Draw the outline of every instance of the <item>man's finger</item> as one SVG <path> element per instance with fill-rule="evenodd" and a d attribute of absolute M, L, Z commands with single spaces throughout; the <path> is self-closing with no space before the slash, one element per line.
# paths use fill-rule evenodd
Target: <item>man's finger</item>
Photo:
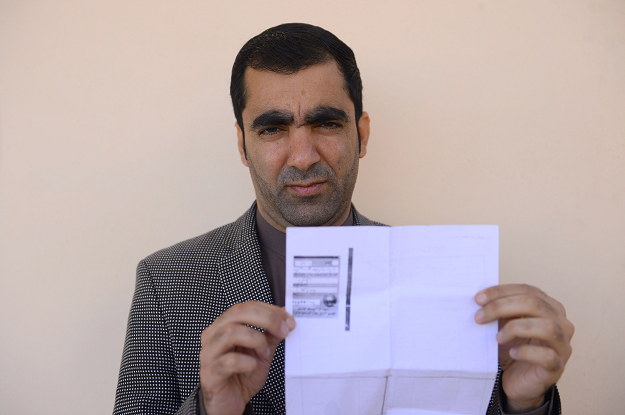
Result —
<path fill-rule="evenodd" d="M 559 355 L 557 354 L 555 350 L 549 347 L 533 345 L 522 345 L 511 349 L 510 350 L 510 355 L 514 360 L 527 362 L 528 363 L 539 365 L 549 372 L 559 373 L 564 367 L 563 361 Z M 554 383 L 558 379 L 553 379 Z"/>
<path fill-rule="evenodd" d="M 216 329 L 224 325 L 231 323 L 235 323 L 253 326 L 261 328 L 269 332 L 280 339 L 284 339 L 295 326 L 295 320 L 282 308 L 269 304 L 253 301 L 236 304 L 220 316 L 209 328 L 214 327 Z M 207 331 L 206 329 L 202 336 L 202 342 L 205 342 L 204 336 Z M 211 330 L 205 335 L 210 335 Z"/>
<path fill-rule="evenodd" d="M 272 356 L 279 344 L 283 339 L 273 336 L 271 333 L 265 332 L 266 340 L 269 347 L 272 353 Z"/>
<path fill-rule="evenodd" d="M 200 359 L 207 359 L 212 360 L 236 347 L 241 347 L 255 351 L 257 355 L 266 359 L 270 359 L 272 351 L 271 351 L 267 341 L 266 335 L 249 327 L 236 323 L 232 323 L 215 328 L 210 332 L 211 336 L 207 336 L 203 339 L 204 343 L 200 355 Z"/>
<path fill-rule="evenodd" d="M 475 297 L 476 302 L 480 305 L 484 305 L 500 298 L 519 295 L 535 295 L 545 299 L 548 297 L 543 291 L 533 286 L 526 284 L 504 284 L 490 287 L 478 292 Z"/>
<path fill-rule="evenodd" d="M 214 384 L 218 384 L 231 376 L 236 374 L 249 373 L 255 370 L 258 364 L 256 359 L 244 353 L 232 352 L 223 355 L 211 362 L 210 367 L 207 368 L 209 373 L 211 373 L 210 380 L 210 384 L 206 384 L 207 389 L 210 389 Z"/>
<path fill-rule="evenodd" d="M 536 318 L 524 318 L 522 319 L 515 319 L 508 321 L 502 329 L 497 334 L 497 340 L 499 344 L 504 344 L 516 338 L 531 339 L 537 339 L 542 341 L 548 346 L 554 349 L 558 355 L 568 360 L 572 350 L 569 344 L 569 340 L 560 325 L 555 321 L 550 319 Z"/>
<path fill-rule="evenodd" d="M 547 302 L 543 299 L 533 295 L 518 295 L 512 296 L 502 297 L 488 303 L 475 313 L 475 319 L 478 323 L 483 324 L 503 318 L 516 318 L 524 316 L 535 317 L 544 317 L 553 318 L 559 316 L 556 310 Z"/>
<path fill-rule="evenodd" d="M 480 305 L 483 306 L 492 301 L 505 297 L 521 295 L 534 295 L 548 303 L 552 308 L 558 312 L 561 316 L 566 317 L 566 311 L 564 307 L 560 302 L 549 296 L 541 290 L 536 287 L 526 284 L 506 284 L 490 287 L 477 293 L 474 300 Z"/>

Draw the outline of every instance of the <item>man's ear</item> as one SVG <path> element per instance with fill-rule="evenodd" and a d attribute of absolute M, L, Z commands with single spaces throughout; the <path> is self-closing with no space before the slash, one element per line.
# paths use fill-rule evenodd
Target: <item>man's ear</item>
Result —
<path fill-rule="evenodd" d="M 238 123 L 239 122 L 235 122 L 235 126 L 237 130 L 238 142 L 238 148 L 239 150 L 242 163 L 247 167 L 249 167 L 247 161 L 245 153 L 244 144 L 244 137 L 243 132 L 241 128 Z"/>
<path fill-rule="evenodd" d="M 360 152 L 359 157 L 362 158 L 366 155 L 366 149 L 370 133 L 370 120 L 369 116 L 367 112 L 363 112 L 358 122 L 358 128 L 360 136 Z"/>

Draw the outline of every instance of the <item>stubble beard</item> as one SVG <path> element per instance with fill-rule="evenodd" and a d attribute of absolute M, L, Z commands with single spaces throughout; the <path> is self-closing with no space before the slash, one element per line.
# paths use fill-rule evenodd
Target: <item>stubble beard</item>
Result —
<path fill-rule="evenodd" d="M 287 166 L 282 169 L 278 176 L 275 184 L 269 183 L 258 175 L 250 158 L 247 161 L 258 198 L 264 212 L 268 215 L 277 223 L 284 227 L 293 226 L 318 226 L 332 224 L 349 208 L 358 173 L 359 158 L 357 154 L 348 173 L 341 178 L 326 164 L 315 163 L 305 172 L 293 167 Z M 293 195 L 288 189 L 288 184 L 307 182 L 325 180 L 324 190 L 319 194 L 309 196 Z"/>

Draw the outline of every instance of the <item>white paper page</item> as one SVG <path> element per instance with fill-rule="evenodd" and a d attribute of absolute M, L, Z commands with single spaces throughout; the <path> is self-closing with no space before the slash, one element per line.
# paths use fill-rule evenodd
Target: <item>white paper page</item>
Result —
<path fill-rule="evenodd" d="M 289 351 L 286 356 L 285 375 L 302 376 L 390 370 L 390 309 L 388 301 L 390 228 L 374 227 L 319 227 L 315 228 L 287 228 L 286 277 L 286 310 L 296 318 L 297 326 L 287 337 L 285 346 Z M 294 308 L 294 302 L 318 301 L 310 307 L 322 316 L 301 316 Z M 350 247 L 352 251 L 352 260 L 349 329 L 346 329 L 349 256 Z M 336 315 L 327 316 L 323 302 L 326 295 L 335 296 Z M 339 275 L 332 274 L 332 270 L 323 270 L 318 261 L 335 262 Z M 314 292 L 312 296 L 300 295 L 301 291 Z M 338 287 L 330 282 L 338 279 Z M 294 276 L 296 267 L 299 272 Z M 329 281 L 326 285 L 323 280 Z"/>
<path fill-rule="evenodd" d="M 392 228 L 391 251 L 391 304 L 393 369 L 435 370 L 491 372 L 497 370 L 496 322 L 480 326 L 474 320 L 474 314 L 479 308 L 474 299 L 475 294 L 482 289 L 498 284 L 498 226 L 409 226 Z"/>
<path fill-rule="evenodd" d="M 462 413 L 446 412 L 435 411 L 415 409 L 408 409 L 403 408 L 399 409 L 392 409 L 385 413 L 388 415 L 467 415 Z"/>
<path fill-rule="evenodd" d="M 419 414 L 423 411 L 451 414 L 460 413 L 467 415 L 483 415 L 487 410 L 494 384 L 496 374 L 490 377 L 473 372 L 423 371 L 414 370 L 408 371 L 394 371 L 389 378 L 385 400 L 384 413 L 393 413 L 397 410 L 406 411 L 401 413 Z"/>
<path fill-rule="evenodd" d="M 295 317 L 297 325 L 285 341 L 285 374 L 286 404 L 288 415 L 316 415 L 322 413 L 352 413 L 378 415 L 382 412 L 390 360 L 389 252 L 390 229 L 378 227 L 329 227 L 325 228 L 287 228 L 286 310 Z"/>
<path fill-rule="evenodd" d="M 497 227 L 404 227 L 390 228 L 368 227 L 292 228 L 287 229 L 286 309 L 296 317 L 297 328 L 287 337 L 285 347 L 286 402 L 288 415 L 330 413 L 379 414 L 384 410 L 397 414 L 444 413 L 475 413 L 474 408 L 487 405 L 497 370 L 496 343 L 493 336 L 474 322 L 473 315 L 477 308 L 472 297 L 481 289 L 497 283 Z M 350 292 L 350 331 L 346 330 L 347 291 Z M 348 290 L 349 257 L 350 247 L 352 251 L 351 290 Z M 493 372 L 486 375 L 481 370 L 494 359 Z M 391 355 L 391 346 L 394 342 L 406 347 L 398 347 Z M 322 307 L 326 294 L 330 300 Z M 420 279 L 413 276 L 419 271 Z"/>
<path fill-rule="evenodd" d="M 485 325 L 476 324 L 473 316 L 479 307 L 474 300 L 475 293 L 498 283 L 498 228 L 494 226 L 415 226 L 393 228 L 391 240 L 391 347 L 393 372 L 386 400 L 387 408 L 418 408 L 448 413 L 485 414 L 497 371 L 496 322 Z"/>

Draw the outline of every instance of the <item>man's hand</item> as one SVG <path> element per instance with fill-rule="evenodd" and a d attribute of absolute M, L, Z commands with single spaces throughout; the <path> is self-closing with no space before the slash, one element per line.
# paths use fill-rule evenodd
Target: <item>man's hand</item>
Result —
<path fill-rule="evenodd" d="M 545 393 L 561 376 L 572 351 L 570 343 L 575 328 L 566 318 L 566 312 L 563 305 L 535 287 L 519 284 L 512 284 L 491 287 L 478 293 L 474 299 L 482 308 L 475 314 L 475 320 L 481 324 L 499 320 L 499 331 L 497 335 L 499 346 L 499 361 L 503 371 L 502 386 L 507 398 L 509 412 L 518 412 L 530 410 L 539 406 L 543 403 Z"/>
<path fill-rule="evenodd" d="M 260 302 L 252 301 L 234 305 L 219 317 L 201 335 L 202 349 L 200 355 L 200 382 L 202 398 L 206 412 L 210 415 L 241 415 L 247 403 L 264 385 L 277 346 L 295 326 L 295 321 L 283 308 Z M 264 333 L 247 326 L 263 327 Z"/>

